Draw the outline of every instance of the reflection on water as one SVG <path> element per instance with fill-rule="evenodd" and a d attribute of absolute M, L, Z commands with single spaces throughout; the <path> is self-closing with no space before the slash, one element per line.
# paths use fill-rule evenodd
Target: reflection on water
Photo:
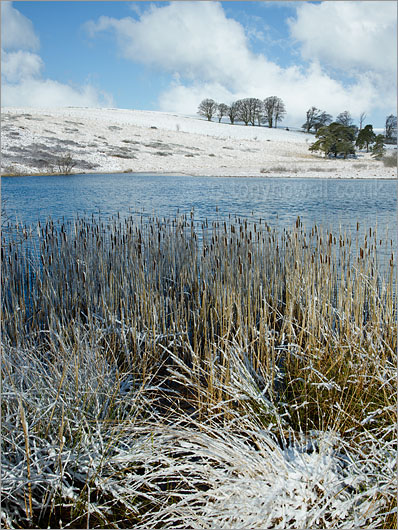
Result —
<path fill-rule="evenodd" d="M 199 220 L 232 214 L 243 217 L 254 213 L 271 223 L 288 224 L 298 216 L 310 223 L 341 223 L 346 226 L 356 224 L 356 220 L 373 226 L 377 220 L 383 224 L 395 223 L 396 201 L 396 180 L 359 180 L 283 178 L 224 178 L 119 174 L 108 175 L 38 176 L 18 178 L 2 178 L 2 193 L 9 213 L 29 223 L 51 216 L 55 219 L 63 217 L 70 220 L 77 214 L 101 213 L 107 216 L 119 212 L 125 216 L 129 210 L 139 211 L 143 209 L 149 214 L 160 216 L 174 215 L 177 211 L 188 212 L 195 207 L 195 218 Z"/>
<path fill-rule="evenodd" d="M 358 225 L 361 236 L 365 234 L 369 227 L 376 228 L 380 237 L 391 239 L 393 248 L 396 248 L 396 228 L 397 184 L 395 180 L 375 180 L 286 178 L 223 178 L 149 175 L 145 174 L 121 174 L 99 175 L 92 174 L 67 176 L 36 176 L 17 178 L 2 178 L 2 200 L 8 216 L 28 224 L 34 224 L 47 218 L 71 220 L 78 216 L 99 214 L 103 217 L 109 217 L 119 212 L 122 218 L 137 213 L 147 216 L 168 217 L 193 211 L 195 221 L 229 220 L 236 217 L 262 219 L 273 228 L 291 228 L 298 216 L 307 228 L 317 224 L 334 231 L 356 232 Z"/>

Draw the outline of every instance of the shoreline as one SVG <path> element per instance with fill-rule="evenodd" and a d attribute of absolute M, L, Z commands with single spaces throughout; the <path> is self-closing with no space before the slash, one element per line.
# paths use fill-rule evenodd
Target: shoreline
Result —
<path fill-rule="evenodd" d="M 325 180 L 374 180 L 386 181 L 387 180 L 398 180 L 398 176 L 384 176 L 380 177 L 375 176 L 365 177 L 360 176 L 352 177 L 328 176 L 324 175 L 320 176 L 310 176 L 306 174 L 282 175 L 275 174 L 273 175 L 266 175 L 262 174 L 256 175 L 203 175 L 178 172 L 148 171 L 91 171 L 89 172 L 79 172 L 67 174 L 53 173 L 8 174 L 1 174 L 0 178 L 19 178 L 48 176 L 49 177 L 71 177 L 78 176 L 101 175 L 119 175 L 148 176 L 162 176 L 166 177 L 170 176 L 196 178 L 229 178 L 233 179 L 237 178 L 254 179 L 302 179 Z"/>

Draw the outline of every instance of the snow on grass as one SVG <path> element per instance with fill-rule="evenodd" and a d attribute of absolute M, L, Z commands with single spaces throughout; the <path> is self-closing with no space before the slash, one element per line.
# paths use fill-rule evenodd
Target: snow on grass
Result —
<path fill-rule="evenodd" d="M 218 121 L 209 121 L 199 117 L 155 111 L 147 111 L 123 109 L 103 109 L 63 107 L 61 108 L 44 108 L 40 109 L 30 108 L 3 108 L 1 112 L 13 115 L 28 114 L 39 117 L 46 121 L 62 119 L 69 120 L 87 120 L 112 126 L 135 126 L 145 128 L 156 127 L 160 130 L 204 135 L 222 139 L 239 139 L 243 140 L 262 139 L 270 139 L 277 141 L 292 143 L 308 143 L 308 139 L 313 141 L 314 135 L 296 131 L 286 131 L 284 127 L 275 128 L 246 126 L 242 125 L 232 125 L 228 123 L 218 123 Z M 78 127 L 79 123 L 72 124 L 70 126 Z"/>
<path fill-rule="evenodd" d="M 355 160 L 327 160 L 309 152 L 308 148 L 314 140 L 314 135 L 298 131 L 236 124 L 212 122 L 196 117 L 161 112 L 118 109 L 92 109 L 67 107 L 55 109 L 2 108 L 2 174 L 58 173 L 57 159 L 70 153 L 76 163 L 73 172 L 110 172 L 178 173 L 201 176 L 298 176 L 330 178 L 390 178 L 395 176 L 395 168 L 386 168 L 381 161 L 372 160 L 369 153 L 360 153 L 361 165 L 355 164 Z"/>
<path fill-rule="evenodd" d="M 153 386 L 135 383 L 129 392 L 120 394 L 121 376 L 115 364 L 105 361 L 101 353 L 83 347 L 80 352 L 66 352 L 52 363 L 43 362 L 43 358 L 30 351 L 7 349 L 3 362 L 2 519 L 9 528 L 50 523 L 53 529 L 60 519 L 63 527 L 118 528 L 127 521 L 135 528 L 358 528 L 379 527 L 394 495 L 396 453 L 386 443 L 374 453 L 350 446 L 335 432 L 315 432 L 301 439 L 291 433 L 291 440 L 281 445 L 274 433 L 260 426 L 256 415 L 233 411 L 230 401 L 217 403 L 217 409 L 230 410 L 230 421 L 219 422 L 216 414 L 206 421 L 198 422 L 181 412 L 173 411 L 172 422 L 156 418 L 156 402 L 148 398 Z M 237 370 L 234 377 L 240 389 L 257 386 L 248 370 Z"/>
<path fill-rule="evenodd" d="M 180 487 L 164 493 L 163 506 L 144 518 L 150 529 L 158 525 L 163 528 L 352 528 L 378 526 L 382 520 L 379 514 L 387 504 L 385 499 L 377 497 L 383 489 L 382 469 L 359 461 L 356 454 L 346 451 L 341 455 L 335 448 L 342 445 L 335 433 L 320 433 L 316 440 L 318 448 L 310 453 L 298 443 L 284 449 L 280 448 L 268 434 L 251 428 L 249 421 L 241 434 L 232 433 L 226 428 L 214 426 L 207 429 L 163 432 L 155 443 L 164 446 L 157 450 L 156 459 L 162 466 L 161 471 L 148 476 L 150 488 L 154 484 L 182 483 Z"/>
<path fill-rule="evenodd" d="M 363 242 L 327 237 L 320 227 L 307 233 L 298 221 L 293 230 L 278 234 L 266 226 L 249 222 L 209 227 L 208 240 L 203 245 L 186 217 L 167 220 L 127 220 L 124 224 L 116 216 L 113 221 L 81 219 L 59 226 L 50 220 L 34 234 L 19 226 L 9 227 L 2 257 L 2 514 L 2 524 L 10 528 L 307 528 L 391 528 L 396 522 L 396 302 L 393 292 L 393 264 L 384 278 L 375 271 L 375 248 L 366 235 L 369 253 L 361 253 Z M 31 252 L 34 244 L 40 255 L 41 266 L 36 266 Z M 351 251 L 356 246 L 355 269 L 349 265 Z"/>

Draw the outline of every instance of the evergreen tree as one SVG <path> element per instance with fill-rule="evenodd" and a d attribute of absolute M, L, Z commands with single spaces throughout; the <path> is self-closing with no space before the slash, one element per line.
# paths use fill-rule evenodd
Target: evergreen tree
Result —
<path fill-rule="evenodd" d="M 321 127 L 314 136 L 319 139 L 313 143 L 309 148 L 310 151 L 319 151 L 324 152 L 325 158 L 331 155 L 337 156 L 342 154 L 345 159 L 350 154 L 355 154 L 354 144 L 355 134 L 351 127 L 342 125 L 341 123 L 334 122 L 329 125 Z"/>
<path fill-rule="evenodd" d="M 366 125 L 364 128 L 359 131 L 358 136 L 356 142 L 356 146 L 360 148 L 358 149 L 363 149 L 364 146 L 366 146 L 366 152 L 370 151 L 369 150 L 369 144 L 373 143 L 376 137 L 375 133 L 374 133 L 372 125 Z"/>
<path fill-rule="evenodd" d="M 385 138 L 382 134 L 378 134 L 380 135 L 377 135 L 374 141 L 374 143 L 371 149 L 371 156 L 378 160 L 380 160 L 383 156 L 385 152 L 384 144 Z"/>

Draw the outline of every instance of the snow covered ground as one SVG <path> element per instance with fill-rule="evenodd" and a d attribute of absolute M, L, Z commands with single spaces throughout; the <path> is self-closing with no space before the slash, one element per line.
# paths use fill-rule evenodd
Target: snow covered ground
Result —
<path fill-rule="evenodd" d="M 357 159 L 341 160 L 328 160 L 309 152 L 308 148 L 314 140 L 314 136 L 298 131 L 289 131 L 282 128 L 274 129 L 205 121 L 201 118 L 160 112 L 117 109 L 98 109 L 69 107 L 55 109 L 3 108 L 1 118 L 2 174 L 27 174 L 57 172 L 58 160 L 70 154 L 75 162 L 74 172 L 130 172 L 167 173 L 209 176 L 261 176 L 343 178 L 396 178 L 396 168 L 385 168 L 383 163 L 373 160 L 368 153 L 359 153 Z"/>

